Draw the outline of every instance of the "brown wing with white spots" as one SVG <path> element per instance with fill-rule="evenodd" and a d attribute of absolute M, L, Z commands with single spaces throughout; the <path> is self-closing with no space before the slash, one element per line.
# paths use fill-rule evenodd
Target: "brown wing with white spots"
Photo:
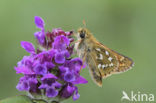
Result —
<path fill-rule="evenodd" d="M 118 59 L 119 65 L 116 71 L 114 72 L 117 73 L 124 72 L 130 69 L 131 69 L 131 68 L 134 64 L 135 63 L 131 60 L 133 59 L 130 59 L 130 58 L 120 54 L 114 51 L 113 51 L 117 58 Z"/>
<path fill-rule="evenodd" d="M 127 71 L 128 70 L 132 67 L 134 63 L 131 59 L 116 52 L 112 50 L 100 43 L 99 44 L 98 46 L 101 47 L 99 48 L 103 50 L 103 53 L 104 51 L 106 56 L 107 54 L 107 58 L 110 62 L 110 59 L 111 61 L 114 65 L 115 66 L 110 67 L 102 71 L 105 73 L 106 73 L 111 70 L 107 70 L 110 69 L 112 70 L 112 75 L 113 74 L 114 74 Z M 106 62 L 105 58 L 106 59 L 105 57 L 104 62 Z M 111 74 L 111 73 L 108 73 L 108 75 Z M 106 77 L 108 76 L 104 76 L 102 77 Z M 112 59 L 109 58 L 111 57 Z"/>
<path fill-rule="evenodd" d="M 95 47 L 94 45 L 93 52 L 92 50 L 94 56 L 93 58 L 95 59 L 97 68 L 98 68 L 102 76 L 102 78 L 105 78 L 109 76 L 116 71 L 119 65 L 117 58 L 112 52 L 111 50 L 105 48 L 100 45 L 96 45 Z"/>

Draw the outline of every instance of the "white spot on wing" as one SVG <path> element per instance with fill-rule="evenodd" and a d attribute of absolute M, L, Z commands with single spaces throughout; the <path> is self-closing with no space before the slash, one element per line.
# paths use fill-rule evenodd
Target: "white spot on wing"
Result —
<path fill-rule="evenodd" d="M 100 48 L 96 48 L 97 51 L 101 51 Z"/>
<path fill-rule="evenodd" d="M 99 59 L 102 60 L 103 60 L 103 55 L 101 53 Z"/>
<path fill-rule="evenodd" d="M 109 65 L 110 67 L 113 66 L 113 63 L 110 63 Z"/>
<path fill-rule="evenodd" d="M 101 68 L 101 64 L 99 64 L 98 66 L 99 70 Z"/>
<path fill-rule="evenodd" d="M 109 52 L 107 51 L 104 52 L 106 53 L 104 54 L 109 55 Z"/>
<path fill-rule="evenodd" d="M 114 58 L 110 57 L 108 59 L 109 61 L 113 61 L 111 60 Z"/>
<path fill-rule="evenodd" d="M 102 68 L 104 69 L 106 67 L 103 63 Z"/>

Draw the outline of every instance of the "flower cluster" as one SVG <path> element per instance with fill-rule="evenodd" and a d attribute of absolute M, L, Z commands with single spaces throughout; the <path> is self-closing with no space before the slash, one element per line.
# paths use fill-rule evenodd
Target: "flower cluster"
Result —
<path fill-rule="evenodd" d="M 65 32 L 61 29 L 53 29 L 52 32 L 45 32 L 44 26 L 45 26 L 44 22 L 40 17 L 36 16 L 35 18 L 35 22 L 36 26 L 41 30 L 33 34 L 37 40 L 38 44 L 38 48 L 34 48 L 33 44 L 30 43 L 26 41 L 22 41 L 21 45 L 30 55 L 28 56 L 24 56 L 22 60 L 18 62 L 16 68 L 15 66 L 16 73 L 22 73 L 24 76 L 20 78 L 18 85 L 15 87 L 20 91 L 26 91 L 33 94 L 34 93 L 46 96 L 48 98 L 52 98 L 57 97 L 61 99 L 65 99 L 71 97 L 72 95 L 73 99 L 73 100 L 77 100 L 80 96 L 78 92 L 78 88 L 75 86 L 78 84 L 84 84 L 88 82 L 86 79 L 81 76 L 80 75 L 80 71 L 83 66 L 82 60 L 79 58 L 74 58 L 72 57 L 74 45 L 73 44 L 74 39 L 72 37 L 73 32 L 72 31 L 68 32 Z"/>

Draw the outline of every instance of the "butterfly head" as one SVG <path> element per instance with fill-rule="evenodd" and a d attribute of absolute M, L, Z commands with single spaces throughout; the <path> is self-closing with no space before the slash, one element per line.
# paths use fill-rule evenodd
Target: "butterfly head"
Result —
<path fill-rule="evenodd" d="M 91 34 L 88 29 L 84 28 L 79 28 L 78 31 L 77 36 L 81 39 L 89 38 L 91 35 Z"/>

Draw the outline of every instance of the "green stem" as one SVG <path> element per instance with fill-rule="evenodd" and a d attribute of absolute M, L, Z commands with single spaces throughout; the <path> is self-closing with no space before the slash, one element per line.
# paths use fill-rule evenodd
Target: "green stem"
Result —
<path fill-rule="evenodd" d="M 50 103 L 61 103 L 58 101 L 53 101 Z"/>

